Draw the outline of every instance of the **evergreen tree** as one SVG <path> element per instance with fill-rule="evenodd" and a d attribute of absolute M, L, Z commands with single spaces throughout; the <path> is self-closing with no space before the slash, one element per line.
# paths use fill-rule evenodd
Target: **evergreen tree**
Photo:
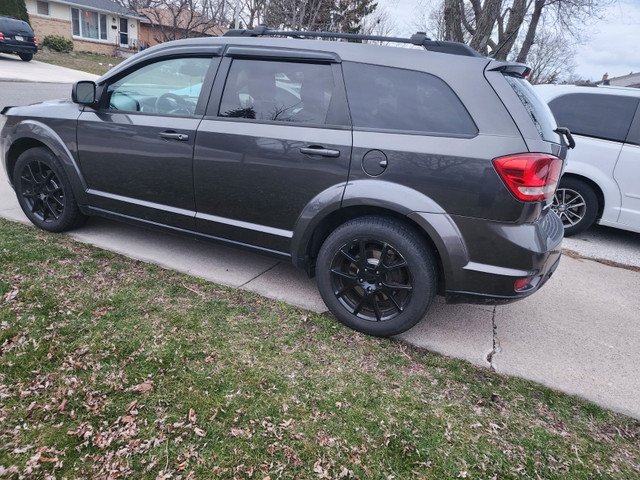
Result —
<path fill-rule="evenodd" d="M 10 16 L 24 21 L 30 24 L 25 1 L 26 0 L 2 0 L 0 3 L 0 15 Z"/>

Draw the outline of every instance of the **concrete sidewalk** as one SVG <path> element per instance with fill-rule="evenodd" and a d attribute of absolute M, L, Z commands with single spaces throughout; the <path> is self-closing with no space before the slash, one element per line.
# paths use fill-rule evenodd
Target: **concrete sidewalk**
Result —
<path fill-rule="evenodd" d="M 464 305 L 447 305 L 438 299 L 424 320 L 399 337 L 406 342 L 490 368 L 502 373 L 523 377 L 567 393 L 580 396 L 603 406 L 640 419 L 640 295 L 640 273 L 605 265 L 589 260 L 578 260 L 565 256 L 553 277 L 541 291 L 521 302 L 499 307 Z M 69 234 L 77 240 L 225 285 L 240 288 L 320 312 L 326 311 L 314 282 L 292 265 L 259 255 L 92 217 L 84 227 Z M 0 216 L 28 224 L 2 171 L 0 177 Z"/>
<path fill-rule="evenodd" d="M 0 81 L 18 81 L 52 83 L 65 83 L 72 84 L 80 80 L 95 80 L 100 77 L 96 75 L 80 71 L 54 65 L 44 63 L 37 61 L 37 54 L 31 62 L 24 62 L 17 55 L 0 54 Z"/>

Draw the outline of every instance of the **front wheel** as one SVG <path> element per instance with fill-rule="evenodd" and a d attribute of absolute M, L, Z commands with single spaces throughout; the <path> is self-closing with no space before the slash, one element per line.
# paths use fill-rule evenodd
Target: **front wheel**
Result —
<path fill-rule="evenodd" d="M 31 222 L 39 228 L 52 232 L 60 232 L 74 228 L 82 224 L 86 218 L 80 211 L 74 197 L 70 183 L 63 168 L 53 153 L 45 147 L 36 147 L 23 152 L 18 158 L 13 174 L 14 185 L 20 206 Z"/>
<path fill-rule="evenodd" d="M 583 181 L 573 178 L 566 178 L 561 180 L 560 184 L 554 196 L 553 203 L 551 209 L 561 218 L 564 228 L 564 234 L 568 237 L 582 232 L 591 226 L 596 220 L 599 208 L 598 198 L 592 187 Z"/>
<path fill-rule="evenodd" d="M 436 292 L 437 275 L 433 253 L 411 228 L 397 221 L 380 217 L 363 217 L 346 222 L 329 235 L 321 247 L 316 264 L 316 272 L 319 291 L 330 311 L 343 323 L 353 329 L 375 336 L 388 336 L 402 333 L 416 324 L 424 316 Z"/>
<path fill-rule="evenodd" d="M 23 61 L 28 62 L 32 60 L 34 54 L 22 53 L 18 55 Z"/>

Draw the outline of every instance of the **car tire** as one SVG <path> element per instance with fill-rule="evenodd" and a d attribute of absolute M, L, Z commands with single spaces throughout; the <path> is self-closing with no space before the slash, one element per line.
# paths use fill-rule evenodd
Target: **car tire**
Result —
<path fill-rule="evenodd" d="M 375 336 L 390 336 L 404 332 L 420 321 L 429 307 L 436 293 L 437 275 L 434 254 L 412 228 L 396 220 L 373 216 L 354 219 L 343 224 L 329 235 L 320 249 L 316 264 L 316 272 L 318 288 L 325 303 L 334 316 L 345 325 L 358 331 Z"/>
<path fill-rule="evenodd" d="M 28 62 L 32 60 L 33 56 L 33 54 L 29 54 L 23 53 L 21 54 L 19 54 L 19 56 L 23 61 Z"/>
<path fill-rule="evenodd" d="M 582 232 L 591 226 L 595 221 L 597 217 L 599 209 L 599 203 L 597 195 L 591 186 L 585 182 L 581 180 L 573 178 L 563 178 L 554 196 L 552 208 L 562 221 L 564 228 L 564 233 L 566 237 L 574 235 Z"/>
<path fill-rule="evenodd" d="M 81 213 L 74 196 L 70 182 L 62 166 L 56 157 L 49 149 L 42 147 L 37 147 L 25 151 L 19 156 L 14 169 L 13 176 L 14 186 L 21 208 L 32 223 L 41 229 L 52 232 L 61 232 L 78 227 L 86 220 L 86 216 Z"/>

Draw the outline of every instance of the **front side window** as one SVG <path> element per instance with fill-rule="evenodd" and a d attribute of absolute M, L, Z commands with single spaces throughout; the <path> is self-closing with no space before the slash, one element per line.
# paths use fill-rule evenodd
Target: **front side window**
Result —
<path fill-rule="evenodd" d="M 639 102 L 637 98 L 602 94 L 575 93 L 561 96 L 553 100 L 549 104 L 558 124 L 563 127 L 567 127 L 574 134 L 623 142 L 628 134 L 630 126 Z"/>
<path fill-rule="evenodd" d="M 204 80 L 211 62 L 211 58 L 189 57 L 187 58 L 176 58 L 160 61 L 146 65 L 111 84 L 107 90 L 108 109 L 129 112 L 139 112 L 155 114 L 188 115 L 194 115 Z"/>
<path fill-rule="evenodd" d="M 75 36 L 91 39 L 107 40 L 107 20 L 106 15 L 97 12 L 74 8 L 71 9 L 72 17 L 72 33 Z"/>
<path fill-rule="evenodd" d="M 343 67 L 348 99 L 354 127 L 389 130 L 408 131 L 445 135 L 476 135 L 478 130 L 462 103 L 448 85 L 435 76 L 421 72 L 367 64 L 344 62 Z"/>
<path fill-rule="evenodd" d="M 324 64 L 311 64 L 292 62 L 264 61 L 236 59 L 232 64 L 226 82 L 219 110 L 219 116 L 260 120 L 325 124 L 334 88 L 334 82 L 331 66 Z"/>

